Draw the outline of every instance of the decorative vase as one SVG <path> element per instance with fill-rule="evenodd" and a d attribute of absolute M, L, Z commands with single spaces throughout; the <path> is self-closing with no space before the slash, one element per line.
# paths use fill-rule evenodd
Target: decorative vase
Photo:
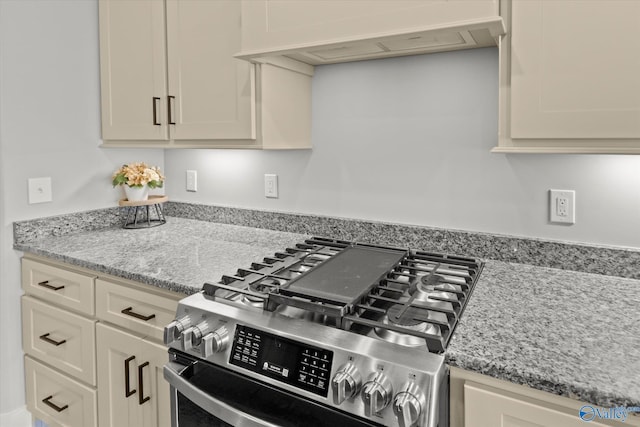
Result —
<path fill-rule="evenodd" d="M 140 187 L 131 187 L 127 185 L 124 185 L 124 190 L 128 201 L 143 201 L 148 200 L 149 189 L 147 185 Z"/>

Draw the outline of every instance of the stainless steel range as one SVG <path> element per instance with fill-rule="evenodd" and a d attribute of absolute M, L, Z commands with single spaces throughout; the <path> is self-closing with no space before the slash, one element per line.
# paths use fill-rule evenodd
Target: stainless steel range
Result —
<path fill-rule="evenodd" d="M 165 366 L 164 375 L 171 385 L 173 426 L 408 426 L 444 427 L 448 425 L 448 373 L 443 354 L 482 269 L 482 263 L 474 259 L 427 252 L 315 238 L 240 269 L 233 276 L 223 276 L 219 282 L 204 284 L 202 291 L 180 301 L 175 320 L 165 328 L 165 342 L 170 348 L 170 362 Z"/>

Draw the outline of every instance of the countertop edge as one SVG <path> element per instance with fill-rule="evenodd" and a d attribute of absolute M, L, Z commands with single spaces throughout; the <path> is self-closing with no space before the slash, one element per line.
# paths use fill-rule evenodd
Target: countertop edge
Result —
<path fill-rule="evenodd" d="M 82 260 L 74 257 L 62 255 L 44 250 L 30 247 L 27 245 L 14 244 L 14 249 L 25 253 L 47 258 L 51 260 L 65 263 L 74 266 L 87 269 L 95 272 L 122 279 L 129 280 L 166 290 L 182 294 L 186 296 L 190 295 L 200 290 L 192 287 L 171 281 L 156 279 L 148 276 L 133 273 L 112 267 L 109 267 L 99 264 Z"/>
<path fill-rule="evenodd" d="M 445 361 L 449 366 L 484 375 L 511 383 L 529 387 L 533 389 L 595 405 L 605 408 L 616 407 L 640 407 L 640 401 L 635 401 L 623 395 L 607 393 L 600 390 L 580 387 L 570 384 L 551 381 L 534 374 L 515 369 L 511 369 L 489 361 L 472 357 L 465 357 L 463 361 L 449 353 L 445 353 Z"/>

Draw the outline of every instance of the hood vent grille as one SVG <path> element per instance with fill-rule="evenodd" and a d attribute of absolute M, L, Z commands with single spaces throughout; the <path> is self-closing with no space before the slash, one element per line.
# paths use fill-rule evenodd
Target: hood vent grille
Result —
<path fill-rule="evenodd" d="M 236 55 L 237 58 L 258 62 L 274 57 L 287 57 L 311 65 L 318 65 L 399 56 L 421 54 L 484 47 L 497 46 L 500 36 L 506 34 L 502 18 L 496 17 L 479 22 L 464 23 L 460 25 L 422 30 L 408 31 L 402 34 L 392 34 L 368 39 L 350 40 L 327 44 L 299 46 L 272 51 L 258 52 L 242 52 Z"/>

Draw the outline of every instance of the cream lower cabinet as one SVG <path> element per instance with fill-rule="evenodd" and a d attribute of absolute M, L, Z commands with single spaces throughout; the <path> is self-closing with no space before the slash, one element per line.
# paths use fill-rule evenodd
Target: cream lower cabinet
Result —
<path fill-rule="evenodd" d="M 580 410 L 583 406 L 596 407 L 586 403 L 499 380 L 452 367 L 450 379 L 450 427 L 581 427 L 588 425 L 599 427 L 610 426 L 640 426 L 640 418 L 631 415 L 624 420 L 617 421 L 607 420 L 589 416 L 589 409 L 586 410 L 586 421 L 580 418 Z"/>
<path fill-rule="evenodd" d="M 501 14 L 507 26 L 507 34 L 500 43 L 500 114 L 499 145 L 493 151 L 502 152 L 603 153 L 640 153 L 640 32 L 640 2 L 623 0 L 501 0 Z"/>
<path fill-rule="evenodd" d="M 163 379 L 162 369 L 168 358 L 167 349 L 163 346 L 110 326 L 97 324 L 98 352 L 98 379 L 100 386 L 98 401 L 100 427 L 167 427 L 171 426 L 170 407 L 170 392 L 168 383 Z"/>
<path fill-rule="evenodd" d="M 94 300 L 96 275 L 86 271 L 79 271 L 40 259 L 22 258 L 22 287 L 26 294 L 21 299 L 23 349 L 25 353 L 26 400 L 27 408 L 35 418 L 43 420 L 51 427 L 97 427 L 97 387 L 95 363 L 95 304 Z"/>
<path fill-rule="evenodd" d="M 42 420 L 52 427 L 170 427 L 170 405 L 169 384 L 163 379 L 162 369 L 168 358 L 167 348 L 162 345 L 162 326 L 172 320 L 177 307 L 177 302 L 183 295 L 138 283 L 104 275 L 44 258 L 28 255 L 22 259 L 22 286 L 26 294 L 22 298 L 22 325 L 25 366 L 27 408 L 35 418 Z"/>
<path fill-rule="evenodd" d="M 91 427 L 97 425 L 97 408 L 96 389 L 64 375 L 33 358 L 26 356 L 25 363 L 27 408 L 33 416 L 44 421 L 51 427 L 61 426 L 66 427 Z"/>

